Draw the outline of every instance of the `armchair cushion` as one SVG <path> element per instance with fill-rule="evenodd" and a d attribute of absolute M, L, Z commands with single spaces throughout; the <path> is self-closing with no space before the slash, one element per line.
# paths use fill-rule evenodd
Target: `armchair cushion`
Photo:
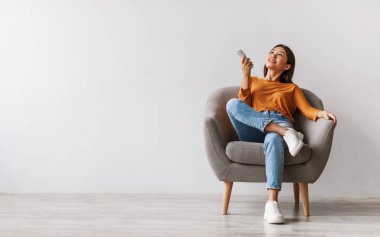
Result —
<path fill-rule="evenodd" d="M 260 165 L 265 166 L 265 158 L 263 146 L 263 143 L 259 143 L 239 141 L 232 141 L 227 144 L 226 151 L 227 157 L 232 161 L 238 163 L 254 165 Z M 299 153 L 294 157 L 290 155 L 288 149 L 285 150 L 285 154 L 284 165 L 287 166 L 305 163 L 310 159 L 311 149 L 306 143 Z"/>

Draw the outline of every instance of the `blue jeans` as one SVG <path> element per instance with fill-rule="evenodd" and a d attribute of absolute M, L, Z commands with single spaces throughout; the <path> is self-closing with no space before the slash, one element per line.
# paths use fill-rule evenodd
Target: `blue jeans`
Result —
<path fill-rule="evenodd" d="M 284 152 L 287 146 L 282 136 L 277 133 L 264 131 L 264 129 L 268 123 L 273 122 L 283 127 L 288 127 L 293 128 L 292 123 L 282 114 L 275 111 L 267 111 L 259 112 L 244 102 L 236 98 L 228 100 L 226 107 L 229 118 L 239 137 L 240 141 L 254 142 L 259 143 L 264 143 L 263 147 L 264 147 L 266 174 L 267 181 L 266 185 L 267 189 L 276 189 L 281 190 L 284 164 Z"/>

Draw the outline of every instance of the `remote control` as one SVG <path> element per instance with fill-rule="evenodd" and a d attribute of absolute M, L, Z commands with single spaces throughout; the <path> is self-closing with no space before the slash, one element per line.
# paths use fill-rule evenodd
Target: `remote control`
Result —
<path fill-rule="evenodd" d="M 245 54 L 241 49 L 237 51 L 238 56 L 242 59 L 245 58 L 243 57 L 247 55 Z"/>

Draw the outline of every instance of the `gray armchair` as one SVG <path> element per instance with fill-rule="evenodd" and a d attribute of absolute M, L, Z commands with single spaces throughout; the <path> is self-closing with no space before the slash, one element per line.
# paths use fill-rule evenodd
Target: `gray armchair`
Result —
<path fill-rule="evenodd" d="M 237 97 L 239 86 L 222 88 L 215 91 L 208 98 L 205 109 L 204 118 L 204 137 L 207 155 L 209 163 L 218 180 L 224 181 L 223 214 L 227 214 L 228 208 L 233 182 L 266 182 L 265 167 L 265 157 L 262 143 L 247 142 L 239 141 L 236 133 L 232 125 L 226 112 L 226 104 L 228 100 Z M 309 216 L 308 184 L 313 183 L 319 178 L 327 163 L 331 148 L 333 137 L 334 128 L 333 121 L 324 119 L 320 119 L 313 121 L 305 117 L 297 110 L 294 115 L 295 121 L 295 129 L 303 133 L 305 145 L 299 153 L 293 158 L 287 149 L 285 152 L 285 159 L 283 177 L 283 182 L 289 182 L 293 183 L 295 204 L 299 204 L 299 193 L 301 192 L 304 214 L 305 216 Z M 309 103 L 314 107 L 323 110 L 323 105 L 321 100 L 314 94 L 308 90 L 302 89 L 305 96 Z"/>

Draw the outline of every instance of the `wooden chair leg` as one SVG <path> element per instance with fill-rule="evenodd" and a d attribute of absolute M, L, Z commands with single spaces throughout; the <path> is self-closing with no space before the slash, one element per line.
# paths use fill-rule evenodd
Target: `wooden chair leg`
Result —
<path fill-rule="evenodd" d="M 227 215 L 228 208 L 230 200 L 231 193 L 233 185 L 233 182 L 229 181 L 224 181 L 224 188 L 223 205 L 223 215 Z"/>
<path fill-rule="evenodd" d="M 295 204 L 299 204 L 299 187 L 298 183 L 293 183 L 294 199 Z"/>
<path fill-rule="evenodd" d="M 310 214 L 309 209 L 309 205 L 308 188 L 308 183 L 299 183 L 299 186 L 301 194 L 303 204 L 304 216 L 308 217 Z"/>

